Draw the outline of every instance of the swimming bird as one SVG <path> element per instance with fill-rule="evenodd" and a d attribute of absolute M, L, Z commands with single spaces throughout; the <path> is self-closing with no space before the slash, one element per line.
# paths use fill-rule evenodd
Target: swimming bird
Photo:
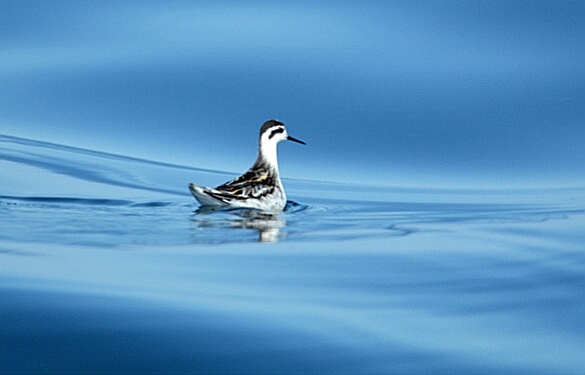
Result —
<path fill-rule="evenodd" d="M 304 145 L 306 143 L 289 135 L 284 124 L 277 120 L 273 119 L 265 122 L 260 128 L 258 156 L 255 162 L 249 170 L 242 175 L 215 188 L 200 186 L 193 183 L 189 183 L 189 189 L 198 202 L 203 206 L 210 206 L 236 208 L 250 208 L 268 212 L 280 212 L 286 207 L 287 198 L 280 177 L 277 156 L 277 144 L 285 140 L 293 141 Z"/>

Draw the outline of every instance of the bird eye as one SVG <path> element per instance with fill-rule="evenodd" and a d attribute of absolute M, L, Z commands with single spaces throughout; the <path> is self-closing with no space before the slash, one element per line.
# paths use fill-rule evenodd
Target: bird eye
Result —
<path fill-rule="evenodd" d="M 280 127 L 279 128 L 272 130 L 270 134 L 269 135 L 269 139 L 270 139 L 277 134 L 282 133 L 284 132 L 284 128 Z"/>

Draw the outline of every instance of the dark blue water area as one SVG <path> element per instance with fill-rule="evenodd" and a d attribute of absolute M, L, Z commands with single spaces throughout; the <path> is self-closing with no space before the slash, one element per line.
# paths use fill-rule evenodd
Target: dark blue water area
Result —
<path fill-rule="evenodd" d="M 508 190 L 415 189 L 284 179 L 290 203 L 282 215 L 268 216 L 240 210 L 202 211 L 186 189 L 190 181 L 214 185 L 230 179 L 232 174 L 136 158 L 4 135 L 2 139 L 2 193 L 0 204 L 0 373 L 118 373 L 122 372 L 211 373 L 439 373 L 582 373 L 585 369 L 583 350 L 585 346 L 585 190 L 576 188 Z"/>

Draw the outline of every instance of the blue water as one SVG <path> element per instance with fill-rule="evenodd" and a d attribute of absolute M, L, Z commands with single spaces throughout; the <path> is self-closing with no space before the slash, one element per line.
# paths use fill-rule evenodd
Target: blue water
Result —
<path fill-rule="evenodd" d="M 382 372 L 581 373 L 585 368 L 585 251 L 585 189 L 483 190 L 399 189 L 297 180 L 284 180 L 290 200 L 286 211 L 278 217 L 251 216 L 241 211 L 202 212 L 186 190 L 187 181 L 221 180 L 231 177 L 222 173 L 85 150 L 33 140 L 6 136 L 2 137 L 3 167 L 18 172 L 32 194 L 3 194 L 0 205 L 0 303 L 3 323 L 0 333 L 0 372 Z"/>
<path fill-rule="evenodd" d="M 239 1 L 72 1 L 2 0 L 0 10 L 0 373 L 585 373 L 585 117 L 585 1 L 321 1 L 317 2 Z M 279 146 L 279 162 L 289 202 L 283 214 L 271 217 L 247 210 L 202 211 L 187 190 L 188 182 L 216 186 L 246 170 L 256 158 L 259 125 L 272 117 L 284 121 L 291 135 L 307 142 L 306 146 L 285 142 Z"/>

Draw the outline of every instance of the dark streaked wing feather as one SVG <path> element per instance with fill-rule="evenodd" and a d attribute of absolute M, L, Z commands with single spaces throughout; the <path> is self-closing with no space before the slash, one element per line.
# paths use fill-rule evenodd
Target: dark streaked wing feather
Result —
<path fill-rule="evenodd" d="M 210 194 L 217 199 L 225 200 L 226 199 L 235 199 L 244 200 L 250 198 L 260 198 L 274 192 L 275 186 L 275 182 L 274 178 L 267 168 L 255 168 L 249 170 L 241 176 L 235 179 L 221 185 L 216 188 L 219 192 L 214 192 Z"/>

